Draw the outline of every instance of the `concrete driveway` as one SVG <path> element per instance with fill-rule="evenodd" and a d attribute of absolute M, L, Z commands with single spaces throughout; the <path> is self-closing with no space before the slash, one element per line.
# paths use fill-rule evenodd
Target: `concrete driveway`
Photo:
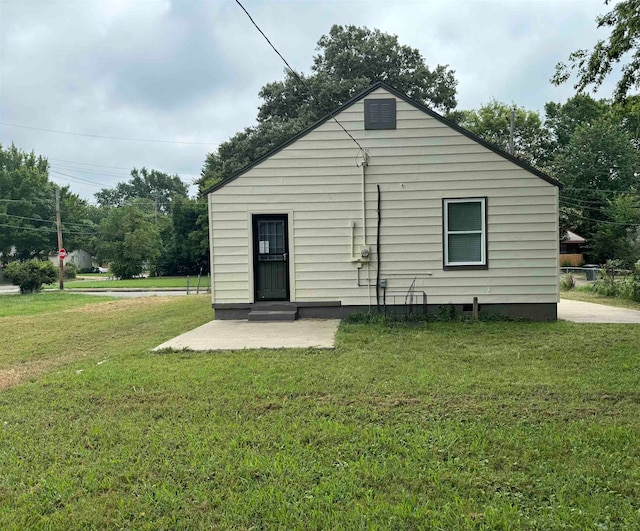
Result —
<path fill-rule="evenodd" d="M 581 323 L 611 323 L 634 324 L 640 324 L 640 311 L 598 304 L 569 300 L 565 299 L 561 299 L 558 305 L 558 319 Z"/>
<path fill-rule="evenodd" d="M 335 347 L 335 336 L 340 320 L 327 320 L 306 319 L 289 322 L 251 322 L 244 320 L 214 320 L 191 331 L 170 340 L 154 348 L 154 351 L 165 349 L 204 351 L 253 349 L 268 348 L 319 348 L 330 349 Z"/>

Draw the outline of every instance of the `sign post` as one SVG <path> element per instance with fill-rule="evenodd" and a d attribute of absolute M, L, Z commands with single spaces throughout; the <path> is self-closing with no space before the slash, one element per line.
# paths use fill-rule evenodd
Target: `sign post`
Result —
<path fill-rule="evenodd" d="M 64 290 L 64 259 L 66 258 L 67 254 L 65 249 L 60 247 L 58 257 L 59 255 L 59 270 L 60 274 L 59 279 L 59 286 L 60 290 Z"/>

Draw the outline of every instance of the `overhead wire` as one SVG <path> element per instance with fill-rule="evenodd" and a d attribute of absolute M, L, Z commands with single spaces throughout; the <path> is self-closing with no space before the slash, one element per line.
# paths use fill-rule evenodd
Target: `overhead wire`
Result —
<path fill-rule="evenodd" d="M 66 159 L 60 159 L 48 157 L 47 160 L 79 165 L 88 166 L 111 169 L 122 170 L 126 171 L 130 174 L 131 168 L 125 167 L 118 167 L 78 161 L 74 161 Z M 200 172 L 185 171 L 177 170 L 165 170 L 166 173 L 177 174 L 200 175 Z M 85 170 L 77 169 L 80 171 L 87 171 Z"/>
<path fill-rule="evenodd" d="M 27 220 L 34 221 L 46 222 L 51 223 L 56 223 L 56 221 L 54 220 L 43 218 L 36 218 L 5 213 L 0 212 L 0 217 L 4 216 L 12 218 Z M 63 222 L 63 225 L 68 226 L 73 226 L 86 228 L 86 224 L 79 223 Z"/>
<path fill-rule="evenodd" d="M 18 230 L 29 230 L 39 232 L 47 232 L 56 233 L 58 229 L 45 227 L 21 226 L 12 225 L 4 224 L 0 224 L 0 227 L 5 227 Z M 97 236 L 97 233 L 80 232 L 74 231 L 64 230 L 64 234 L 69 234 L 85 236 Z"/>
<path fill-rule="evenodd" d="M 169 140 L 147 139 L 119 137 L 81 133 L 50 129 L 27 126 L 25 125 L 0 122 L 0 125 L 39 131 L 63 134 L 75 136 L 104 139 L 124 141 L 173 144 L 188 145 L 215 145 L 215 142 L 193 142 Z"/>
<path fill-rule="evenodd" d="M 262 29 L 260 28 L 251 15 L 239 0 L 235 0 L 236 2 L 245 13 L 251 22 L 283 62 L 291 73 L 296 79 L 307 91 L 312 97 L 318 101 L 317 97 L 299 74 L 294 70 L 283 56 L 272 43 Z M 337 119 L 332 111 L 328 111 L 328 113 L 335 122 L 349 137 L 358 147 L 361 152 L 366 152 L 357 140 L 353 136 Z"/>

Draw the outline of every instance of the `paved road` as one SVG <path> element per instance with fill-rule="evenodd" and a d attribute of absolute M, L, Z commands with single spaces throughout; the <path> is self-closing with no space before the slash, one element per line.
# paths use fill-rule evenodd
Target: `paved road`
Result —
<path fill-rule="evenodd" d="M 19 293 L 19 288 L 16 286 L 4 285 L 0 285 L 0 295 L 7 294 L 12 294 Z"/>
<path fill-rule="evenodd" d="M 640 311 L 597 304 L 570 300 L 566 299 L 561 299 L 558 308 L 558 319 L 581 323 L 623 323 L 640 324 Z"/>
<path fill-rule="evenodd" d="M 86 295 L 105 296 L 128 298 L 158 296 L 183 296 L 187 295 L 186 290 L 180 291 L 90 291 L 66 290 L 65 293 L 81 293 Z M 0 286 L 0 295 L 7 294 L 15 294 L 19 293 L 19 288 L 12 286 Z M 58 293 L 58 290 L 52 290 L 50 291 L 46 291 L 43 293 Z M 195 295 L 195 291 L 191 290 L 188 295 Z M 200 291 L 201 295 L 207 293 L 204 291 Z"/>
<path fill-rule="evenodd" d="M 105 296 L 109 296 L 127 298 L 147 297 L 158 296 L 187 296 L 187 291 L 98 291 L 100 292 L 92 291 L 68 291 L 68 293 L 81 293 L 85 295 Z M 195 295 L 195 291 L 190 291 L 189 295 Z M 201 295 L 205 293 L 201 291 Z"/>

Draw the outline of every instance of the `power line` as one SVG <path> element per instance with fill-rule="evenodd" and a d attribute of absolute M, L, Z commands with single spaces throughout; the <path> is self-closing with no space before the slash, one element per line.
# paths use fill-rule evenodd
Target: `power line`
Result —
<path fill-rule="evenodd" d="M 618 226 L 633 227 L 638 225 L 634 223 L 626 223 L 595 219 L 590 217 L 582 216 L 578 214 L 574 214 L 574 216 L 584 220 L 596 223 L 614 225 Z"/>
<path fill-rule="evenodd" d="M 95 169 L 87 168 L 80 168 L 68 165 L 50 164 L 50 169 L 58 169 L 68 171 L 76 171 L 88 174 L 102 176 L 112 176 L 121 178 L 125 179 L 129 176 L 126 174 L 113 172 Z"/>
<path fill-rule="evenodd" d="M 100 168 L 104 168 L 120 170 L 124 170 L 130 173 L 133 168 L 121 167 L 116 167 L 107 165 L 103 165 L 63 159 L 52 158 L 48 157 L 47 160 L 74 164 L 78 165 L 91 166 Z M 185 171 L 171 170 L 165 170 L 165 172 L 176 174 L 200 175 L 200 172 Z"/>
<path fill-rule="evenodd" d="M 70 175 L 65 173 L 58 170 L 51 169 L 50 172 L 57 174 L 62 175 L 68 178 L 85 183 L 104 188 L 113 188 L 112 186 L 82 178 Z M 67 180 L 66 178 L 61 180 Z M 60 178 L 59 176 L 55 178 Z"/>
<path fill-rule="evenodd" d="M 4 216 L 12 218 L 27 220 L 34 221 L 39 221 L 43 222 L 54 223 L 54 221 L 49 219 L 37 218 L 30 217 L 26 216 L 22 216 L 0 212 L 0 217 Z M 69 226 L 73 226 L 86 228 L 86 225 L 81 223 L 75 223 L 65 222 L 64 225 Z"/>
<path fill-rule="evenodd" d="M 565 206 L 569 206 L 569 207 L 587 210 L 590 210 L 598 212 L 602 212 L 608 205 L 595 206 L 590 206 L 573 202 L 565 199 L 560 199 L 560 203 L 561 203 Z M 638 209 L 640 208 L 640 205 L 631 205 L 631 208 Z"/>
<path fill-rule="evenodd" d="M 255 27 L 260 33 L 274 51 L 286 65 L 289 70 L 294 76 L 299 83 L 303 85 L 309 94 L 317 100 L 317 98 L 309 87 L 294 69 L 293 69 L 282 55 L 271 42 L 267 36 L 257 24 L 247 10 L 239 0 L 235 0 L 236 2 L 245 13 Z M 361 151 L 365 151 L 359 143 L 336 118 L 333 112 L 329 111 L 329 114 L 335 122 L 351 139 L 358 147 Z"/>
<path fill-rule="evenodd" d="M 19 124 L 15 124 L 0 122 L 0 125 L 39 131 L 85 137 L 115 140 L 126 141 L 170 144 L 191 145 L 217 145 L 212 142 L 192 142 L 168 140 L 146 139 L 107 136 L 101 135 L 87 134 L 65 131 L 27 126 Z"/>
<path fill-rule="evenodd" d="M 630 190 L 612 190 L 592 188 L 584 188 L 566 187 L 566 186 L 562 188 L 565 190 L 581 191 L 594 192 L 610 193 L 625 194 L 638 194 L 638 191 Z"/>
<path fill-rule="evenodd" d="M 41 227 L 23 226 L 19 226 L 4 224 L 0 224 L 0 227 L 5 227 L 13 229 L 22 230 L 29 230 L 39 232 L 50 232 L 55 233 L 58 231 L 54 228 Z M 79 235 L 84 236 L 97 236 L 97 233 L 89 233 L 70 231 L 63 231 L 67 234 Z"/>

